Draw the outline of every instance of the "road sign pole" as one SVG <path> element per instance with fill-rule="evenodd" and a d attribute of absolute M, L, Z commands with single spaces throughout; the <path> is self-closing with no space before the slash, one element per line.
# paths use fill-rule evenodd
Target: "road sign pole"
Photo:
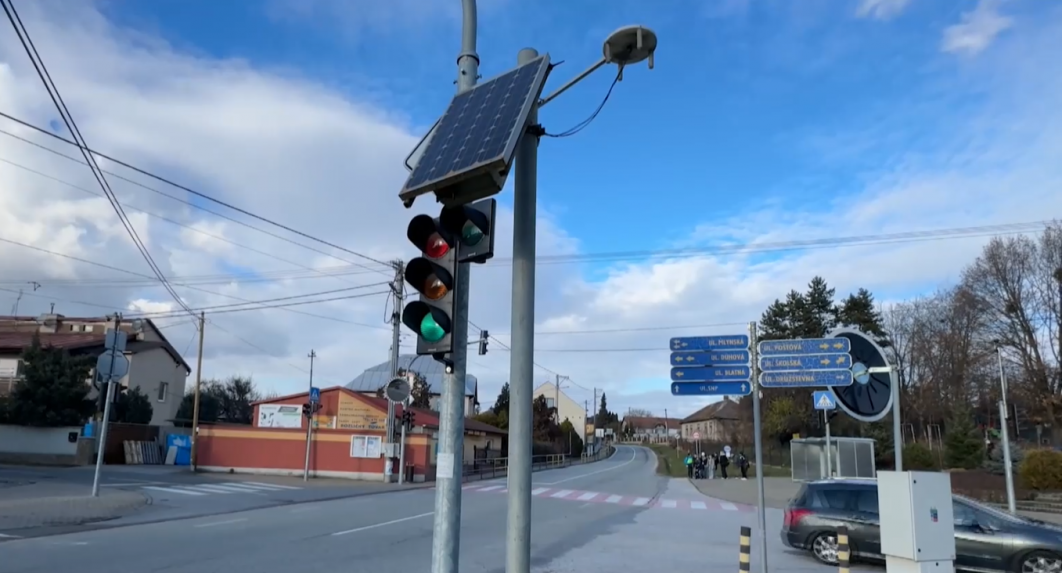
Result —
<path fill-rule="evenodd" d="M 902 455 L 903 445 L 903 441 L 901 419 L 900 393 L 899 382 L 894 371 L 890 368 L 888 374 L 891 379 L 891 389 L 893 404 L 892 403 L 894 449 L 895 471 L 899 472 L 903 470 L 903 459 Z"/>
<path fill-rule="evenodd" d="M 829 410 L 823 410 L 823 412 L 825 423 L 826 457 L 827 480 L 832 477 L 832 462 L 831 439 L 830 429 Z"/>
<path fill-rule="evenodd" d="M 751 363 L 752 377 L 751 384 L 753 399 L 753 418 L 758 508 L 758 520 L 760 559 L 761 573 L 768 573 L 766 539 L 765 496 L 763 459 L 762 454 L 762 435 L 761 422 L 760 389 L 758 381 L 757 338 L 757 323 L 754 321 L 749 323 L 749 345 L 751 356 Z"/>
<path fill-rule="evenodd" d="M 439 426 L 440 439 L 438 444 L 435 509 L 433 530 L 432 573 L 459 573 L 462 471 L 463 466 L 464 402 L 465 395 L 470 271 L 470 263 L 457 263 L 454 296 L 451 363 L 450 372 L 444 375 Z M 476 52 L 477 36 L 477 13 L 476 0 L 462 0 L 463 15 L 462 30 L 462 50 L 458 57 L 457 92 L 461 93 L 475 86 L 478 76 L 479 57 Z"/>
<path fill-rule="evenodd" d="M 105 402 L 101 429 L 97 441 L 97 455 L 94 472 L 92 492 L 92 497 L 99 497 L 99 485 L 106 444 L 107 435 L 111 406 L 114 394 L 114 385 L 112 379 L 116 359 L 112 358 L 105 380 L 107 385 L 105 390 L 100 389 L 105 392 Z M 120 334 L 121 315 L 116 314 L 114 320 L 114 324 L 113 328 L 116 333 L 116 339 Z M 115 349 L 109 348 L 104 351 L 113 351 L 117 352 L 120 347 L 116 344 Z"/>
<path fill-rule="evenodd" d="M 529 131 L 521 138 L 516 154 L 514 201 L 514 220 L 511 337 L 510 392 L 510 428 L 508 484 L 508 505 L 506 547 L 506 573 L 530 573 L 531 533 L 532 413 L 535 291 L 536 223 L 538 136 Z M 538 52 L 532 49 L 521 49 L 518 55 L 518 65 L 526 64 L 538 56 Z M 538 124 L 537 106 L 532 106 L 528 126 Z"/>
<path fill-rule="evenodd" d="M 314 394 L 313 381 L 313 373 L 314 361 L 316 357 L 316 352 L 312 349 L 308 356 L 310 359 L 309 382 L 309 387 L 307 401 L 310 405 L 310 410 L 306 416 L 307 426 L 305 450 L 304 471 L 304 482 L 308 482 L 312 442 L 312 438 L 314 407 L 317 401 L 311 400 Z"/>

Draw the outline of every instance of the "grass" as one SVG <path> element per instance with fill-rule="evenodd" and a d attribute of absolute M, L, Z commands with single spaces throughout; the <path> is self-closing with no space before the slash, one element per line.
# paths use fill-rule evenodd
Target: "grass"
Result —
<path fill-rule="evenodd" d="M 657 468 L 657 474 L 673 477 L 687 477 L 687 470 L 684 463 L 684 455 L 671 446 L 662 444 L 653 444 L 648 446 L 656 453 L 658 459 Z M 791 469 L 787 467 L 765 465 L 764 470 L 764 477 L 791 477 Z M 735 465 L 731 465 L 728 471 L 732 475 L 740 476 L 740 471 Z M 755 466 L 751 466 L 748 473 L 749 477 L 753 477 L 757 474 Z"/>

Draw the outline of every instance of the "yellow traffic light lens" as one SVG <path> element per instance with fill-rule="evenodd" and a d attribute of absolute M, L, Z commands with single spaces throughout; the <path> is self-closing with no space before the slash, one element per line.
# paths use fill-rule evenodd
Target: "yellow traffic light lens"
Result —
<path fill-rule="evenodd" d="M 444 297 L 448 292 L 447 286 L 439 278 L 434 275 L 430 275 L 425 282 L 421 291 L 429 300 L 438 300 Z"/>

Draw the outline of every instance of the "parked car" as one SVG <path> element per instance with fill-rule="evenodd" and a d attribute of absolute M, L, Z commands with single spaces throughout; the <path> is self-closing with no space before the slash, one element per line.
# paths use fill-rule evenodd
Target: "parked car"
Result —
<path fill-rule="evenodd" d="M 817 560 L 829 564 L 837 564 L 836 528 L 843 525 L 848 528 L 850 552 L 853 558 L 882 562 L 880 538 L 877 483 L 873 480 L 823 480 L 805 484 L 786 508 L 781 536 L 786 546 L 810 551 Z M 1062 526 L 1010 514 L 956 494 L 953 499 L 956 552 L 955 568 L 969 571 L 1004 571 L 1020 573 L 1062 573 Z"/>

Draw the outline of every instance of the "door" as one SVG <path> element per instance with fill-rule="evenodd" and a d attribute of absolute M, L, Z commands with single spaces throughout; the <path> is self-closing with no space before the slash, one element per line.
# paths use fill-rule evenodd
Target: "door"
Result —
<path fill-rule="evenodd" d="M 878 557 L 881 553 L 879 509 L 878 496 L 876 488 L 860 488 L 854 491 L 854 509 L 851 521 L 853 529 L 851 535 L 854 545 L 860 554 L 869 556 Z"/>
<path fill-rule="evenodd" d="M 956 545 L 956 566 L 984 569 L 1002 570 L 1004 565 L 1004 559 L 1009 553 L 1011 545 L 1010 537 L 1004 530 L 1001 522 L 991 517 L 990 515 L 960 501 L 953 500 L 953 508 Z"/>

